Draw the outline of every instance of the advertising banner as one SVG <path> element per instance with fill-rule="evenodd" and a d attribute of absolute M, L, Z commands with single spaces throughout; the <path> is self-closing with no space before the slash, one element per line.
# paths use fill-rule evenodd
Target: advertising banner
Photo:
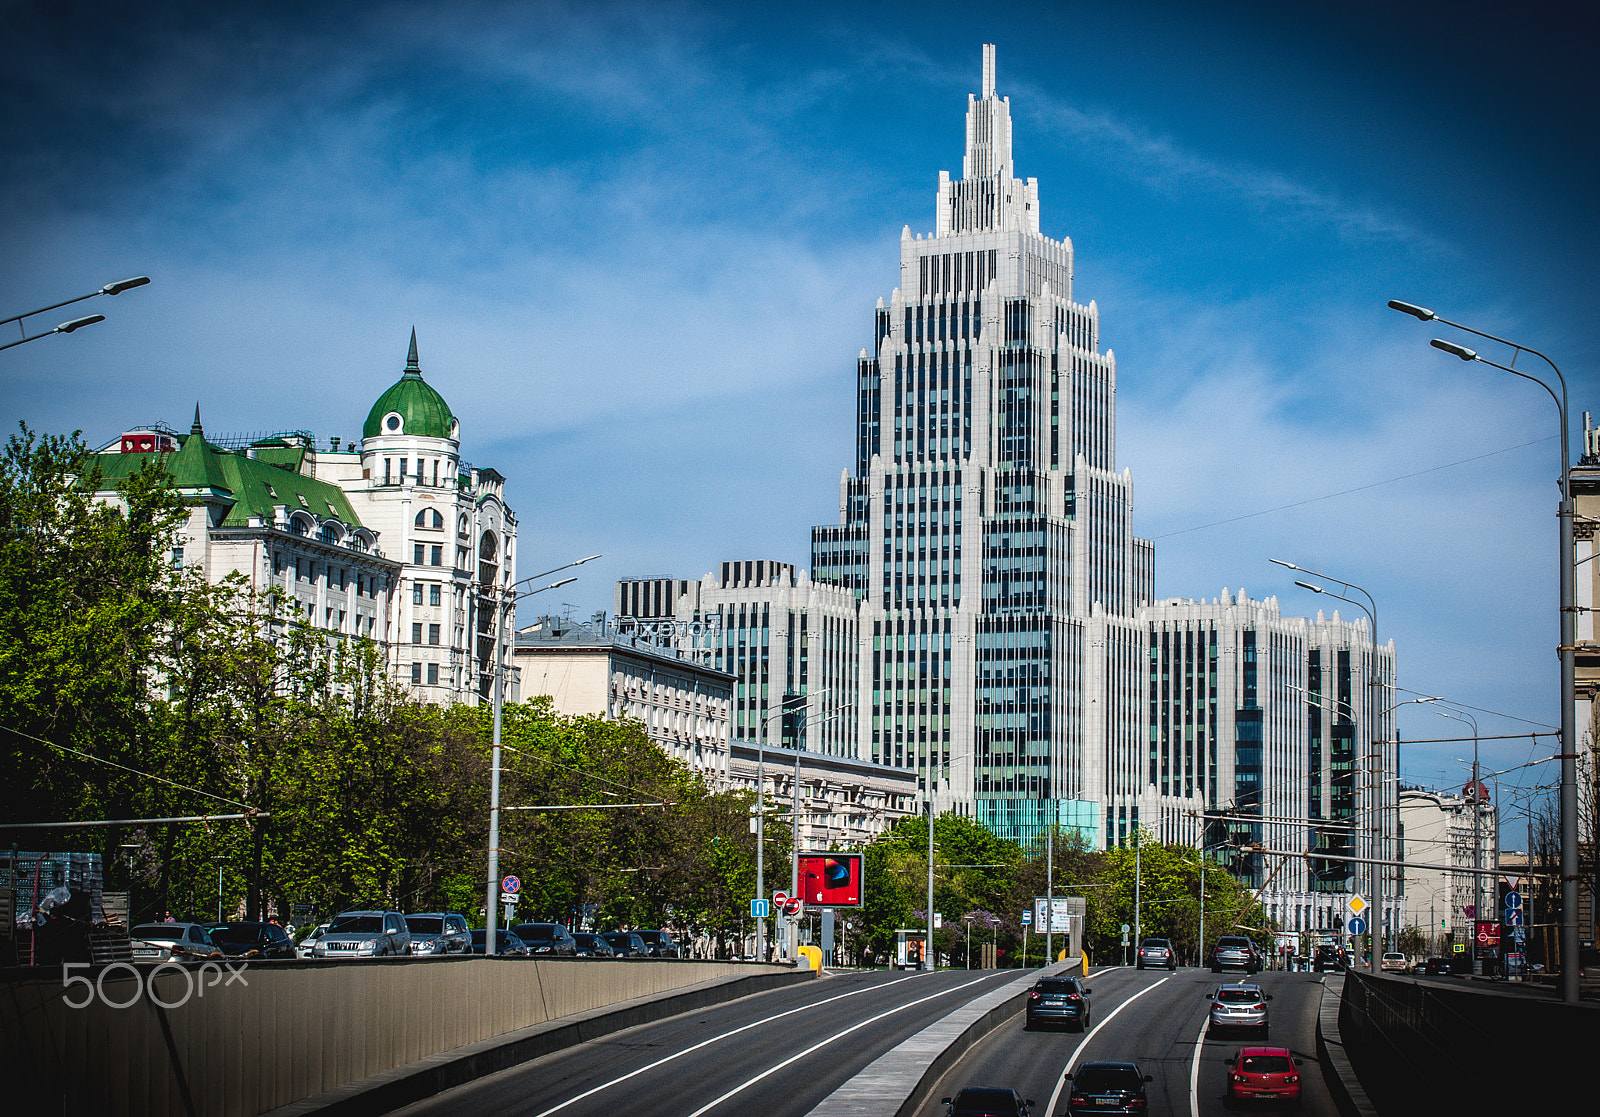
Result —
<path fill-rule="evenodd" d="M 799 898 L 809 905 L 828 907 L 860 907 L 863 903 L 863 854 L 856 852 L 829 852 L 825 853 L 801 853 L 798 859 Z"/>

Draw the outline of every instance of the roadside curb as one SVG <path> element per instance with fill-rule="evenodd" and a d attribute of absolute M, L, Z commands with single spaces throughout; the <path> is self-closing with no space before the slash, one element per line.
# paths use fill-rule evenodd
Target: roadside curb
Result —
<path fill-rule="evenodd" d="M 637 998 L 514 1031 L 437 1054 L 388 1070 L 269 1111 L 264 1117 L 376 1117 L 463 1084 L 577 1044 L 632 1027 L 818 977 L 816 971 L 796 970 L 709 980 L 668 993 Z"/>
<path fill-rule="evenodd" d="M 933 1023 L 875 1060 L 811 1111 L 808 1117 L 878 1117 L 891 1113 L 898 1117 L 909 1117 L 922 1105 L 942 1075 L 982 1038 L 1023 1009 L 1028 988 L 1047 973 L 1073 972 L 1082 960 L 1074 957 L 1056 968 L 1026 969 L 1019 978 L 979 997 Z"/>
<path fill-rule="evenodd" d="M 1319 1008 L 1317 1030 L 1317 1052 L 1326 1085 L 1342 1117 L 1378 1117 L 1378 1112 L 1360 1083 L 1342 1040 L 1339 1021 L 1343 995 L 1324 979 L 1322 996 Z"/>

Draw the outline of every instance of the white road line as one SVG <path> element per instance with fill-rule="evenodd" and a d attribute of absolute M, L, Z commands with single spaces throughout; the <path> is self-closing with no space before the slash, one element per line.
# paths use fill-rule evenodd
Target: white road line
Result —
<path fill-rule="evenodd" d="M 979 978 L 896 1007 L 853 1025 L 817 1043 L 755 1076 L 692 1113 L 688 1117 L 700 1117 L 723 1102 L 800 1059 L 837 1040 L 873 1023 L 904 1010 L 981 982 L 986 979 Z"/>
<path fill-rule="evenodd" d="M 770 1016 L 710 1038 L 590 1089 L 540 1113 L 535 1117 L 546 1117 L 590 1096 L 705 1047 L 738 1034 L 797 1013 L 808 1011 L 850 997 L 884 989 L 894 984 L 929 976 L 929 972 L 924 971 L 805 1005 Z"/>
<path fill-rule="evenodd" d="M 1093 1037 L 1125 1008 L 1139 998 L 1157 988 L 1176 975 L 1169 975 L 1130 997 L 1115 1008 L 1079 1042 L 1065 1066 L 1048 1102 L 1046 1113 L 1052 1116 L 1055 1112 L 1057 1103 L 1074 1063 Z"/>
<path fill-rule="evenodd" d="M 1190 1096 L 1190 1109 L 1191 1117 L 1199 1117 L 1198 1090 L 1199 1069 L 1206 1035 L 1209 1027 L 1209 1019 L 1210 1015 L 1208 1011 L 1197 1038 L 1191 1067 L 1189 1088 Z"/>

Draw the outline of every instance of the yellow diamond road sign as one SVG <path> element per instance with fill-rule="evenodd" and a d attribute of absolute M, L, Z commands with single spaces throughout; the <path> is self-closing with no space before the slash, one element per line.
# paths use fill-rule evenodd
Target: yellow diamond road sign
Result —
<path fill-rule="evenodd" d="M 1348 906 L 1353 915 L 1358 915 L 1368 906 L 1367 902 L 1359 895 L 1353 895 L 1348 902 Z"/>

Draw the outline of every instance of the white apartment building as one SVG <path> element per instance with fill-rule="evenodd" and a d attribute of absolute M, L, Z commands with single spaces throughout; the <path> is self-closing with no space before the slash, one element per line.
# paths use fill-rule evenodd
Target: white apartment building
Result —
<path fill-rule="evenodd" d="M 1139 796 L 1109 798 L 1120 841 L 1129 818 L 1138 815 L 1163 840 L 1201 846 L 1256 892 L 1267 913 L 1287 932 L 1341 929 L 1353 893 L 1375 903 L 1377 881 L 1370 865 L 1305 855 L 1396 859 L 1394 820 L 1397 759 L 1393 721 L 1394 643 L 1374 648 L 1367 619 L 1281 617 L 1277 599 L 1258 601 L 1226 591 L 1211 602 L 1173 599 L 1152 603 L 1138 612 L 1148 640 L 1148 747 Z M 1383 877 L 1385 938 L 1401 928 L 1404 905 L 1397 876 Z"/>
<path fill-rule="evenodd" d="M 841 480 L 839 524 L 812 529 L 812 577 L 860 597 L 861 698 L 856 730 L 872 760 L 916 773 L 920 793 L 936 806 L 975 817 L 1005 836 L 1026 841 L 1056 818 L 1103 839 L 1105 824 L 1090 772 L 1120 770 L 1138 750 L 1144 655 L 1133 611 L 1153 594 L 1153 547 L 1131 531 L 1131 475 L 1115 466 L 1115 356 L 1099 349 L 1099 309 L 1075 298 L 1072 242 L 1042 235 L 1038 183 L 1015 176 L 1009 101 L 996 94 L 994 47 L 985 45 L 980 96 L 968 98 L 962 179 L 939 175 L 933 232 L 901 235 L 900 285 L 876 309 L 873 343 L 856 362 L 857 448 L 855 470 Z"/>

